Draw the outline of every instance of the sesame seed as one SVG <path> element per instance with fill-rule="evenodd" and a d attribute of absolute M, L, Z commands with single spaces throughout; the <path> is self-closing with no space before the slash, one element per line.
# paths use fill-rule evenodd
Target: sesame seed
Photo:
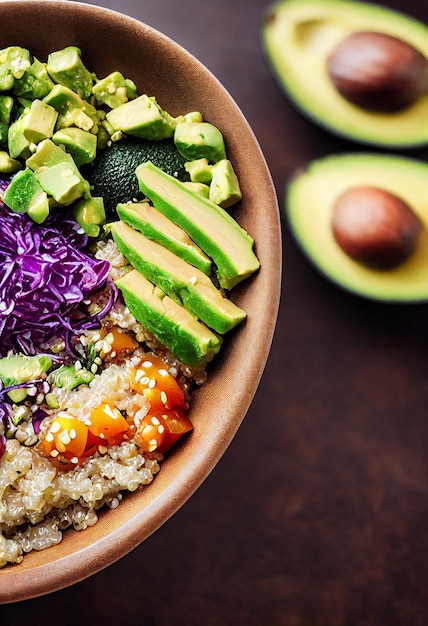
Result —
<path fill-rule="evenodd" d="M 160 398 L 162 403 L 165 405 L 167 404 L 168 399 L 167 395 L 163 389 L 160 394 Z"/>
<path fill-rule="evenodd" d="M 65 445 L 65 446 L 69 444 L 71 442 L 70 433 L 68 430 L 65 430 L 60 433 L 59 433 L 58 437 L 59 441 Z"/>
<path fill-rule="evenodd" d="M 61 426 L 59 422 L 54 422 L 51 427 L 50 430 L 51 433 L 57 433 L 61 428 Z"/>
<path fill-rule="evenodd" d="M 54 458 L 55 458 L 59 455 L 59 451 L 55 449 L 54 449 L 50 452 L 50 456 Z"/>
<path fill-rule="evenodd" d="M 73 457 L 72 459 L 71 457 L 71 461 L 73 464 L 77 464 L 79 460 L 78 457 Z"/>
<path fill-rule="evenodd" d="M 99 453 L 102 454 L 106 454 L 107 452 L 107 447 L 100 445 L 99 444 L 98 449 Z"/>
<path fill-rule="evenodd" d="M 75 429 L 73 428 L 69 431 L 70 439 L 72 440 L 76 439 L 77 435 L 77 433 Z"/>

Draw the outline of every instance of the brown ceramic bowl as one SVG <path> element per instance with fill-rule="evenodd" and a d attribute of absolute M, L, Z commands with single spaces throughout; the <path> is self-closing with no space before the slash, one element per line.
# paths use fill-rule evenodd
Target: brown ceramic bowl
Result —
<path fill-rule="evenodd" d="M 198 61 L 173 41 L 145 24 L 113 11 L 85 4 L 52 0 L 0 1 L 0 49 L 12 44 L 27 47 L 40 59 L 45 59 L 48 53 L 71 44 L 80 47 L 85 64 L 101 77 L 117 69 L 136 82 L 140 91 L 156 96 L 159 103 L 173 115 L 196 109 L 224 132 L 229 156 L 239 176 L 244 199 L 233 215 L 254 238 L 261 268 L 257 275 L 234 289 L 233 299 L 248 312 L 248 319 L 229 336 L 222 351 L 210 368 L 208 381 L 195 395 L 191 413 L 195 431 L 165 459 L 161 470 L 151 485 L 125 497 L 120 507 L 102 515 L 95 526 L 82 532 L 66 531 L 63 541 L 56 547 L 28 554 L 21 564 L 0 569 L 0 603 L 14 602 L 45 594 L 73 584 L 108 566 L 130 551 L 156 530 L 179 509 L 205 479 L 226 450 L 242 421 L 257 389 L 270 350 L 279 304 L 281 265 L 281 240 L 277 199 L 270 175 L 256 139 L 238 107 L 216 78 Z"/>

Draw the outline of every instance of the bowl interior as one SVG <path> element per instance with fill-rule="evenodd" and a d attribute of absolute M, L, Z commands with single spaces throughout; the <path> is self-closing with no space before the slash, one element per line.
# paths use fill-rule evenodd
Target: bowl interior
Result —
<path fill-rule="evenodd" d="M 22 0 L 0 2 L 0 49 L 12 44 L 27 47 L 42 61 L 51 52 L 72 44 L 80 47 L 85 64 L 100 78 L 117 69 L 136 82 L 140 93 L 155 95 L 161 106 L 174 115 L 198 109 L 210 121 L 221 129 L 225 137 L 228 153 L 239 177 L 244 199 L 234 213 L 237 220 L 254 237 L 261 268 L 257 275 L 234 289 L 233 298 L 248 314 L 247 320 L 227 338 L 223 350 L 209 369 L 208 381 L 195 395 L 190 415 L 195 427 L 191 436 L 170 453 L 152 484 L 138 492 L 127 496 L 118 509 L 103 514 L 95 526 L 83 532 L 67 531 L 59 546 L 25 556 L 23 563 L 0 569 L 0 602 L 14 602 L 54 591 L 79 581 L 109 565 L 131 550 L 157 529 L 187 500 L 212 470 L 232 440 L 254 396 L 269 353 L 279 306 L 281 261 L 281 240 L 277 199 L 270 175 L 256 139 L 239 109 L 221 84 L 201 63 L 170 39 L 138 21 L 107 9 L 74 2 Z"/>

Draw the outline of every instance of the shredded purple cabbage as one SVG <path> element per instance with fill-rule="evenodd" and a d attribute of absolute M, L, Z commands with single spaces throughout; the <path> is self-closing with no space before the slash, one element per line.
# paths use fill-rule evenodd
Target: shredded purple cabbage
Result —
<path fill-rule="evenodd" d="M 35 224 L 26 214 L 12 213 L 0 203 L 0 357 L 10 351 L 34 354 L 40 352 L 40 346 L 53 338 L 65 339 L 78 328 L 82 329 L 82 314 L 75 320 L 74 315 L 83 301 L 106 284 L 109 267 L 109 262 L 95 259 L 85 252 L 88 240 L 74 220 L 65 218 L 60 212 L 53 212 L 42 225 Z M 99 324 L 100 315 L 96 317 Z"/>

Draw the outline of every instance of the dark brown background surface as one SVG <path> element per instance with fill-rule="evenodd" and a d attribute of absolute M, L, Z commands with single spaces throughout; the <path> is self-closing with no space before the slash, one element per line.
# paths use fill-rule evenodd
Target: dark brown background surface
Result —
<path fill-rule="evenodd" d="M 76 624 L 165 626 L 427 626 L 428 616 L 428 306 L 392 307 L 360 300 L 330 285 L 309 265 L 296 248 L 283 221 L 284 268 L 282 304 L 271 354 L 260 388 L 242 426 L 223 459 L 188 503 L 140 547 L 101 573 L 70 588 L 37 599 L 0 607 L 0 623 L 15 626 L 34 624 L 72 626 Z M 277 188 L 282 213 L 285 182 L 295 167 L 324 154 L 360 149 L 313 126 L 291 108 L 269 74 L 259 46 L 259 27 L 268 0 L 105 0 L 97 3 L 133 16 L 161 30 L 197 56 L 225 85 L 249 120 L 265 154 Z M 383 3 L 428 21 L 428 4 L 423 0 L 392 0 Z M 425 159 L 428 150 L 412 153 Z"/>

